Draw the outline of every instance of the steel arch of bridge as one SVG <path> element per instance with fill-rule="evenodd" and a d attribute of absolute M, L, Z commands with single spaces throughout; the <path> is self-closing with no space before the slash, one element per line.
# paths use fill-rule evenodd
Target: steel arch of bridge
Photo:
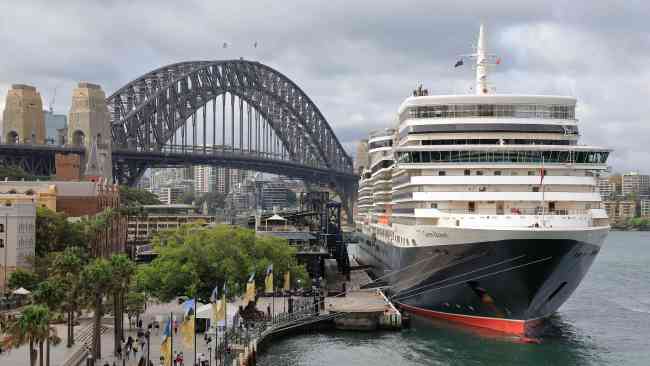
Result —
<path fill-rule="evenodd" d="M 196 154 L 197 144 L 197 113 L 202 108 L 203 126 L 203 152 L 207 154 L 217 151 L 243 154 L 248 156 L 275 157 L 321 171 L 326 170 L 353 178 L 352 162 L 319 109 L 299 87 L 283 74 L 261 63 L 243 60 L 227 60 L 223 61 L 198 61 L 177 63 L 159 68 L 131 81 L 106 99 L 110 114 L 114 150 L 149 153 L 182 153 L 187 148 Z M 216 142 L 216 116 L 212 121 L 212 144 L 206 144 L 206 116 L 210 102 L 215 117 L 218 97 L 224 112 L 222 118 L 222 132 L 226 131 L 226 96 L 230 94 L 231 114 L 231 147 L 227 143 L 225 134 L 221 136 L 221 145 Z M 116 166 L 120 181 L 132 183 L 148 168 L 147 164 L 129 164 L 117 161 Z M 259 143 L 263 123 L 273 142 L 267 143 L 265 152 L 251 145 L 251 138 Z M 239 100 L 239 149 L 235 145 L 235 97 Z M 248 129 L 243 128 L 244 102 L 248 110 Z M 191 123 L 193 129 L 191 142 L 187 141 L 190 132 L 184 133 Z M 244 147 L 244 136 L 247 132 L 248 144 Z M 251 121 L 251 107 L 255 115 Z M 252 123 L 258 130 L 251 131 Z"/>

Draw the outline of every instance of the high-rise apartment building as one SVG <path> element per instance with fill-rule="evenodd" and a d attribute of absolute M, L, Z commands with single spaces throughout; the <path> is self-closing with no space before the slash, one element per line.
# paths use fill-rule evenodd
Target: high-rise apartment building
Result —
<path fill-rule="evenodd" d="M 214 191 L 216 186 L 216 174 L 217 168 L 210 166 L 195 166 L 193 170 L 194 170 L 194 190 L 196 194 L 205 194 Z"/>
<path fill-rule="evenodd" d="M 644 200 L 640 200 L 640 216 L 645 217 L 650 217 L 650 199 L 642 199 Z"/>
<path fill-rule="evenodd" d="M 622 193 L 625 197 L 630 194 L 634 194 L 640 197 L 646 197 L 650 196 L 650 175 L 639 174 L 638 172 L 631 172 L 622 175 Z"/>

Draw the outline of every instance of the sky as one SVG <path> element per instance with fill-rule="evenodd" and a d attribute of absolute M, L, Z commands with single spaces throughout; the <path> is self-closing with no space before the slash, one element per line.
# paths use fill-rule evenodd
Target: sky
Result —
<path fill-rule="evenodd" d="M 72 88 L 81 80 L 100 84 L 108 95 L 138 76 L 161 66 L 179 61 L 232 59 L 242 57 L 270 65 L 297 83 L 316 103 L 350 155 L 354 155 L 356 142 L 371 130 L 394 126 L 397 108 L 420 82 L 434 94 L 469 93 L 474 80 L 471 67 L 452 68 L 460 54 L 472 53 L 481 21 L 485 24 L 489 50 L 501 56 L 501 64 L 489 76 L 498 93 L 549 94 L 576 96 L 582 143 L 614 148 L 609 163 L 617 173 L 636 169 L 650 174 L 650 25 L 650 3 L 635 0 L 617 1 L 511 1 L 316 0 L 248 1 L 82 0 L 5 0 L 0 3 L 0 109 L 4 108 L 5 94 L 12 83 L 26 83 L 38 87 L 45 107 L 52 103 L 56 113 L 68 113 Z"/>

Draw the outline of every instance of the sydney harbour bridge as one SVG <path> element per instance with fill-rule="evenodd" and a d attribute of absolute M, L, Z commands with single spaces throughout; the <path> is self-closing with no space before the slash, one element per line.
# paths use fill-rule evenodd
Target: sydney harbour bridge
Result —
<path fill-rule="evenodd" d="M 134 185 L 148 168 L 196 165 L 207 165 L 248 170 L 300 178 L 308 182 L 327 184 L 339 194 L 345 209 L 349 210 L 356 191 L 357 178 L 353 172 L 353 163 L 320 110 L 304 91 L 286 76 L 274 69 L 258 62 L 243 60 L 225 60 L 221 61 L 194 61 L 171 64 L 149 72 L 128 83 L 106 98 L 112 137 L 111 144 L 114 180 L 122 184 Z M 84 150 L 73 145 L 51 146 L 5 144 L 0 146 L 0 157 L 6 165 L 14 163 L 38 175 L 52 175 L 54 168 L 54 153 L 59 152 L 84 154 Z"/>

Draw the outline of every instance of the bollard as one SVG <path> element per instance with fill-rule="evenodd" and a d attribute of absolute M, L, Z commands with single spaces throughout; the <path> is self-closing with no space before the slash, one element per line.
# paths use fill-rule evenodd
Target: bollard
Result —
<path fill-rule="evenodd" d="M 92 355 L 88 355 L 87 359 L 86 360 L 86 366 L 94 366 L 94 359 Z"/>

